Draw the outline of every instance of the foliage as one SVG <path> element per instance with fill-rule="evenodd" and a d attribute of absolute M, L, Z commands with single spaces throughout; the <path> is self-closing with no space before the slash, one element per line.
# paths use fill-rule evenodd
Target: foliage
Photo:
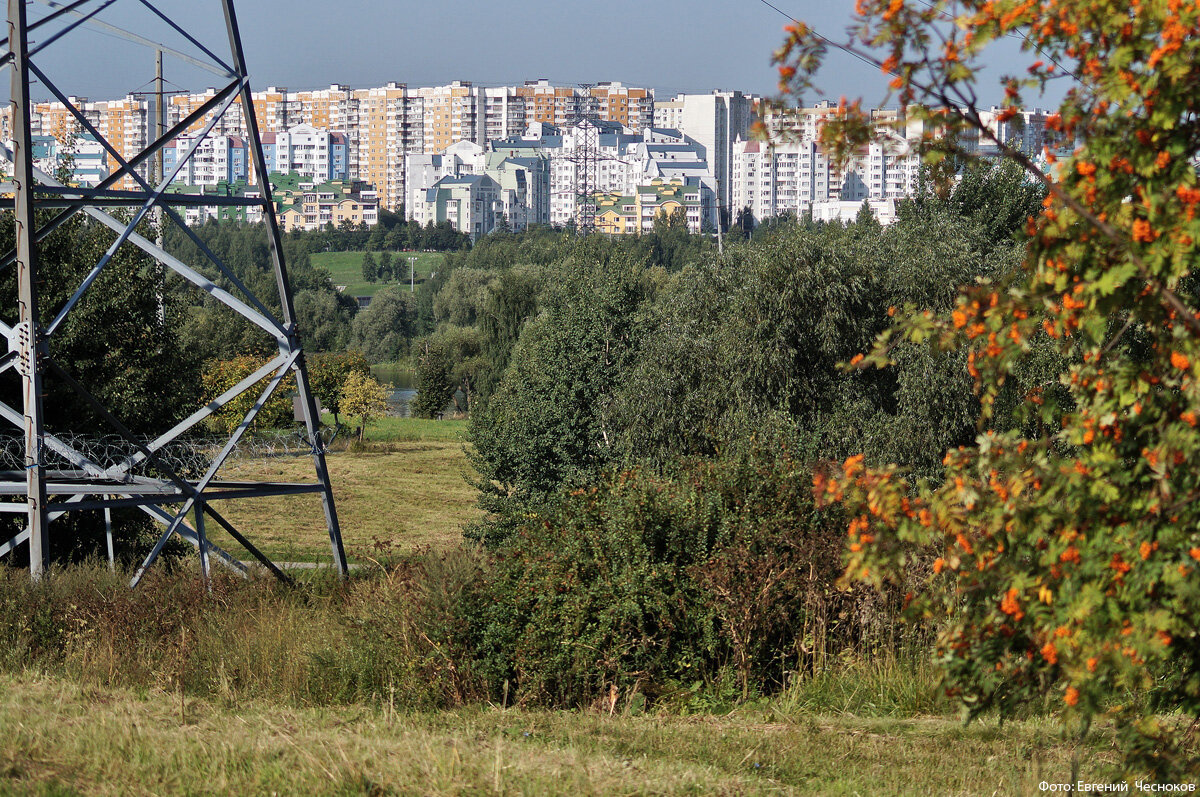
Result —
<path fill-rule="evenodd" d="M 362 276 L 365 281 L 369 283 L 374 283 L 379 280 L 380 275 L 378 265 L 371 251 L 368 250 L 363 252 L 361 270 Z"/>
<path fill-rule="evenodd" d="M 366 424 L 371 420 L 379 418 L 387 413 L 387 394 L 383 386 L 366 370 L 351 370 L 348 374 L 342 389 L 341 407 L 346 414 L 360 418 L 359 441 L 364 440 Z"/>
<path fill-rule="evenodd" d="M 488 288 L 482 304 L 476 311 L 481 339 L 481 350 L 489 365 L 479 376 L 478 385 L 481 399 L 486 400 L 496 388 L 508 366 L 509 360 L 527 322 L 535 313 L 541 286 L 541 273 L 534 268 L 513 268 L 502 271 Z"/>
<path fill-rule="evenodd" d="M 946 201 L 904 206 L 898 223 L 884 229 L 872 218 L 860 224 L 786 227 L 765 241 L 730 245 L 724 258 L 684 270 L 669 282 L 647 314 L 649 325 L 644 344 L 609 409 L 619 446 L 626 456 L 665 464 L 682 455 L 711 455 L 729 423 L 780 411 L 809 436 L 825 456 L 845 456 L 865 448 L 875 460 L 896 459 L 932 477 L 940 473 L 940 450 L 972 440 L 977 407 L 960 359 L 911 345 L 902 349 L 888 371 L 845 373 L 839 367 L 889 325 L 892 308 L 912 302 L 924 307 L 950 307 L 956 285 L 984 275 L 1000 276 L 1016 262 L 1008 244 L 990 241 L 987 230 Z"/>
<path fill-rule="evenodd" d="M 349 343 L 351 325 L 356 308 L 353 300 L 331 291 L 306 289 L 297 292 L 294 296 L 295 315 L 300 336 L 306 351 L 315 352 L 334 352 L 344 350 Z"/>
<path fill-rule="evenodd" d="M 728 669 L 736 672 L 741 699 L 780 688 L 787 671 L 816 666 L 841 652 L 876 642 L 891 629 L 880 604 L 867 590 L 842 594 L 831 586 L 840 568 L 841 533 L 839 519 L 814 509 L 810 471 L 794 458 L 782 439 L 774 437 L 777 448 L 755 451 L 743 445 L 720 459 L 682 463 L 672 475 L 656 476 L 639 469 L 609 474 L 585 488 L 578 488 L 518 523 L 513 534 L 497 547 L 494 571 L 486 574 L 484 616 L 478 672 L 490 681 L 492 690 L 510 678 L 520 699 L 571 705 L 589 701 L 611 684 L 656 698 L 680 684 L 719 683 Z"/>
<path fill-rule="evenodd" d="M 411 294 L 395 286 L 388 286 L 378 291 L 373 297 L 369 306 L 355 317 L 352 327 L 352 343 L 370 362 L 387 362 L 396 360 L 406 351 L 415 331 L 416 312 L 415 301 Z"/>
<path fill-rule="evenodd" d="M 455 386 L 450 376 L 448 359 L 442 347 L 425 343 L 417 362 L 417 394 L 411 404 L 411 412 L 415 417 L 426 418 L 439 418 L 450 401 L 455 391 Z"/>
<path fill-rule="evenodd" d="M 292 234 L 283 238 L 283 255 L 295 302 L 296 318 L 303 342 L 309 350 L 338 350 L 346 346 L 350 322 L 357 307 L 352 298 L 338 294 L 324 269 L 313 269 L 308 258 L 312 239 Z M 172 276 L 167 279 L 168 292 L 184 309 L 181 339 L 197 360 L 228 359 L 241 355 L 270 356 L 278 350 L 275 341 L 254 324 L 213 299 Z M 265 225 L 212 220 L 189 230 L 278 319 L 281 309 Z M 175 224 L 164 226 L 164 246 L 169 252 L 239 298 L 246 298 L 230 277 L 211 265 L 200 246 Z"/>
<path fill-rule="evenodd" d="M 355 371 L 366 374 L 370 372 L 370 368 L 364 356 L 355 349 L 347 352 L 338 354 L 326 353 L 316 354 L 309 358 L 307 371 L 310 387 L 324 409 L 334 414 L 335 424 L 342 409 L 343 391 L 349 374 Z"/>
<path fill-rule="evenodd" d="M 869 469 L 855 456 L 817 486 L 827 500 L 842 502 L 852 518 L 848 576 L 875 582 L 912 573 L 914 544 L 938 550 L 929 586 L 915 592 L 910 611 L 918 617 L 948 615 L 938 646 L 947 686 L 974 714 L 994 706 L 1007 713 L 1030 700 L 1053 699 L 1067 719 L 1086 725 L 1099 715 L 1116 718 L 1128 771 L 1175 779 L 1200 771 L 1200 760 L 1186 751 L 1186 719 L 1200 718 L 1200 535 L 1197 413 L 1200 407 L 1200 315 L 1192 270 L 1200 193 L 1192 161 L 1198 135 L 1195 86 L 1200 68 L 1200 9 L 1181 3 L 1100 4 L 988 2 L 859 2 L 855 39 L 882 49 L 902 103 L 920 99 L 939 105 L 922 113 L 950 134 L 929 149 L 928 160 L 942 163 L 968 133 L 990 136 L 972 103 L 979 68 L 995 41 L 1013 35 L 1043 56 L 1023 74 L 1007 78 L 1004 119 L 1014 118 L 1024 92 L 1041 87 L 1061 69 L 1080 77 L 1048 124 L 1049 130 L 1084 146 L 1059 163 L 1047 149 L 1044 170 L 1026 154 L 997 141 L 1000 151 L 1045 184 L 1051 194 L 1030 229 L 1023 272 L 1009 284 L 986 283 L 964 288 L 952 313 L 903 313 L 895 331 L 881 338 L 866 363 L 885 366 L 893 340 L 903 338 L 967 352 L 967 368 L 980 391 L 984 419 L 989 418 L 1042 341 L 1060 355 L 1056 392 L 1028 382 L 1019 385 L 1019 431 L 984 432 L 974 448 L 950 450 L 941 486 L 916 483 L 894 467 Z M 806 87 L 825 44 L 799 24 L 780 53 L 784 89 Z M 826 127 L 825 137 L 854 147 L 871 125 L 852 103 L 844 120 Z M 1124 689 L 1150 697 L 1113 703 L 1109 696 Z M 1182 724 L 1161 715 L 1179 711 Z"/>
<path fill-rule="evenodd" d="M 603 410 L 618 385 L 619 377 L 635 350 L 641 333 L 635 312 L 652 294 L 653 286 L 641 269 L 627 266 L 609 270 L 598 268 L 568 270 L 546 291 L 542 315 L 524 326 L 500 385 L 485 405 L 472 411 L 470 430 L 474 463 L 481 477 L 480 484 L 486 508 L 511 516 L 522 505 L 539 503 L 564 486 L 585 482 L 612 459 L 613 438 L 605 427 Z"/>
<path fill-rule="evenodd" d="M 48 341 L 48 356 L 137 435 L 157 435 L 194 411 L 199 399 L 199 370 L 177 328 L 185 311 L 181 298 L 167 288 L 163 270 L 151 257 L 132 247 L 119 248 Z M 101 224 L 76 215 L 38 243 L 38 292 L 44 330 L 116 239 L 116 234 Z M 42 384 L 45 426 L 52 434 L 111 435 L 117 432 L 88 401 L 48 367 Z M 105 520 L 101 512 L 69 512 L 55 519 L 50 529 L 49 560 L 62 564 L 105 553 Z M 114 512 L 113 531 L 118 556 L 133 558 L 143 555 L 157 537 L 157 526 L 140 510 Z M 15 267 L 0 276 L 4 323 L 15 326 L 18 305 Z M 0 396 L 10 407 L 22 407 L 19 382 L 13 369 L 0 382 Z M 11 213 L 0 215 L 0 249 L 8 252 L 13 245 L 15 227 Z M 1 525 L 0 534 L 8 540 L 25 525 L 10 513 Z M 26 546 L 8 555 L 4 561 L 19 566 L 27 561 Z M 152 235 L 144 226 L 139 232 Z"/>
<path fill-rule="evenodd" d="M 393 268 L 393 261 L 391 252 L 387 250 L 383 250 L 380 254 L 378 260 L 378 274 L 381 281 L 386 283 L 392 279 L 394 275 Z"/>
<path fill-rule="evenodd" d="M 268 360 L 249 356 L 242 356 L 227 360 L 213 360 L 205 364 L 201 379 L 204 401 L 211 402 L 264 366 Z M 291 425 L 293 418 L 293 408 L 289 395 L 295 388 L 295 376 L 290 372 L 276 388 L 258 412 L 250 426 L 251 430 L 286 428 Z M 273 372 L 263 377 L 254 385 L 227 403 L 212 415 L 209 422 L 224 433 L 232 433 L 241 423 L 258 401 L 262 391 L 273 377 Z"/>

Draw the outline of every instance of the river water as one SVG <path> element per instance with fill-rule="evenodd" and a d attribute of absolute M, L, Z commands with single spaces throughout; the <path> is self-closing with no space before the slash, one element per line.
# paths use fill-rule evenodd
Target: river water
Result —
<path fill-rule="evenodd" d="M 372 374 L 382 382 L 392 386 L 388 391 L 389 415 L 393 417 L 411 417 L 411 404 L 417 393 L 414 374 L 410 370 L 390 364 L 372 366 Z"/>

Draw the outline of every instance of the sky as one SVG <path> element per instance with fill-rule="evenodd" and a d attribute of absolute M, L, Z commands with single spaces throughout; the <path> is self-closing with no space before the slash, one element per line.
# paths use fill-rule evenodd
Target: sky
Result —
<path fill-rule="evenodd" d="M 775 71 L 770 62 L 771 52 L 782 43 L 786 15 L 795 15 L 832 39 L 844 34 L 853 4 L 847 0 L 770 0 L 776 11 L 761 0 L 607 0 L 603 3 L 574 0 L 441 0 L 414 2 L 379 0 L 243 0 L 235 5 L 253 88 L 280 86 L 295 90 L 323 88 L 335 83 L 367 88 L 394 81 L 416 86 L 439 85 L 459 78 L 480 85 L 508 85 L 542 77 L 561 84 L 610 80 L 655 88 L 660 99 L 681 92 L 706 92 L 715 88 L 771 95 L 775 89 Z M 66 94 L 97 99 L 115 98 L 147 87 L 154 73 L 152 52 L 142 47 L 129 47 L 109 34 L 80 29 L 49 48 L 35 60 Z M 824 97 L 860 96 L 873 106 L 884 97 L 886 79 L 872 68 L 841 54 L 832 56 L 819 82 Z M 155 0 L 156 6 L 216 52 L 228 52 L 220 3 L 210 0 Z M 185 46 L 180 36 L 152 17 L 140 0 L 116 0 L 97 17 L 156 41 Z M 216 83 L 216 78 L 168 57 L 164 65 L 172 88 L 196 92 Z M 39 0 L 31 4 L 31 20 L 45 15 L 49 4 Z M 34 98 L 49 99 L 49 92 L 35 86 Z"/>

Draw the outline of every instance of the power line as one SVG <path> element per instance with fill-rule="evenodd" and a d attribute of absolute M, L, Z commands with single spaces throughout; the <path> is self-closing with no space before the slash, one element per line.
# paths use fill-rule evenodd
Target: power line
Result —
<path fill-rule="evenodd" d="M 848 47 L 821 34 L 809 25 L 802 23 L 807 25 L 809 32 L 815 37 L 825 43 L 849 55 L 874 68 L 878 68 L 879 64 Z M 762 4 L 775 11 L 785 18 L 794 23 L 801 24 L 799 20 L 784 11 L 777 6 L 767 0 L 758 0 Z M 888 72 L 894 75 L 896 73 Z"/>
<path fill-rule="evenodd" d="M 805 24 L 812 35 L 826 44 L 852 56 L 862 62 L 874 68 L 881 68 L 880 64 L 866 57 L 849 47 L 833 40 L 823 35 L 810 25 Z M 1081 82 L 1080 76 L 1068 69 L 1044 51 L 1024 34 L 1010 32 L 1005 34 L 1007 37 L 1023 41 L 1031 46 L 1037 53 L 1051 62 L 1064 73 Z M 789 21 L 800 24 L 800 20 L 784 11 L 768 0 L 757 0 L 762 4 L 773 10 Z M 917 1 L 936 11 L 936 7 L 928 0 Z M 945 19 L 954 19 L 943 11 L 937 12 Z M 889 70 L 888 73 L 895 77 L 897 73 Z"/>

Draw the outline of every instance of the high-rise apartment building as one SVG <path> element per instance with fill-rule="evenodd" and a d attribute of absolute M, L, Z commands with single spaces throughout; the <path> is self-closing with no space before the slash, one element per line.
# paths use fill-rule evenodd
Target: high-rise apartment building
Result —
<path fill-rule="evenodd" d="M 613 82 L 600 83 L 587 90 L 538 80 L 518 86 L 482 87 L 460 80 L 443 86 L 411 88 L 402 83 L 389 83 L 381 87 L 358 89 L 335 83 L 324 89 L 293 91 L 272 85 L 251 95 L 261 134 L 281 133 L 302 125 L 345 135 L 347 178 L 376 185 L 382 206 L 399 211 L 406 196 L 404 160 L 408 155 L 443 152 L 459 140 L 481 144 L 522 134 L 531 122 L 569 124 L 589 116 L 638 130 L 652 126 L 654 91 Z M 147 144 L 153 119 L 153 100 L 130 96 L 122 100 L 99 102 L 77 101 L 87 118 L 123 154 L 131 154 Z M 34 133 L 63 136 L 77 127 L 75 120 L 61 103 L 39 103 L 34 113 Z M 216 89 L 170 96 L 166 113 L 168 128 L 175 125 L 216 96 Z M 211 129 L 214 136 L 244 136 L 248 134 L 238 98 Z M 199 134 L 220 110 L 220 102 L 182 131 L 186 134 Z"/>
<path fill-rule="evenodd" d="M 109 143 L 126 161 L 142 150 L 148 142 L 148 126 L 151 115 L 151 103 L 131 94 L 120 100 L 90 102 L 85 98 L 69 98 L 84 117 Z M 42 102 L 34 104 L 31 120 L 31 134 L 53 136 L 63 142 L 71 134 L 82 130 L 78 120 L 61 102 Z M 137 184 L 130 178 L 125 178 L 117 184 L 117 188 L 133 188 Z M 144 175 L 148 174 L 145 163 L 138 171 Z M 111 172 L 116 162 L 107 164 Z"/>
<path fill-rule="evenodd" d="M 316 128 L 310 125 L 297 125 L 280 132 L 262 133 L 262 143 L 268 171 L 283 174 L 296 173 L 309 180 L 321 183 L 333 180 L 347 180 L 349 172 L 349 154 L 346 134 Z"/>
<path fill-rule="evenodd" d="M 174 182 L 191 186 L 214 186 L 220 183 L 232 184 L 246 181 L 249 171 L 249 147 L 245 137 L 211 135 L 201 140 L 194 136 L 180 136 L 163 149 L 163 160 L 164 176 L 176 175 Z M 191 157 L 186 156 L 191 151 Z"/>
<path fill-rule="evenodd" d="M 715 196 L 720 207 L 728 212 L 731 202 L 732 159 L 735 142 L 747 137 L 752 123 L 755 103 L 754 98 L 739 91 L 714 91 L 708 94 L 682 94 L 669 101 L 655 105 L 654 127 L 678 130 L 701 146 L 715 183 Z"/>

